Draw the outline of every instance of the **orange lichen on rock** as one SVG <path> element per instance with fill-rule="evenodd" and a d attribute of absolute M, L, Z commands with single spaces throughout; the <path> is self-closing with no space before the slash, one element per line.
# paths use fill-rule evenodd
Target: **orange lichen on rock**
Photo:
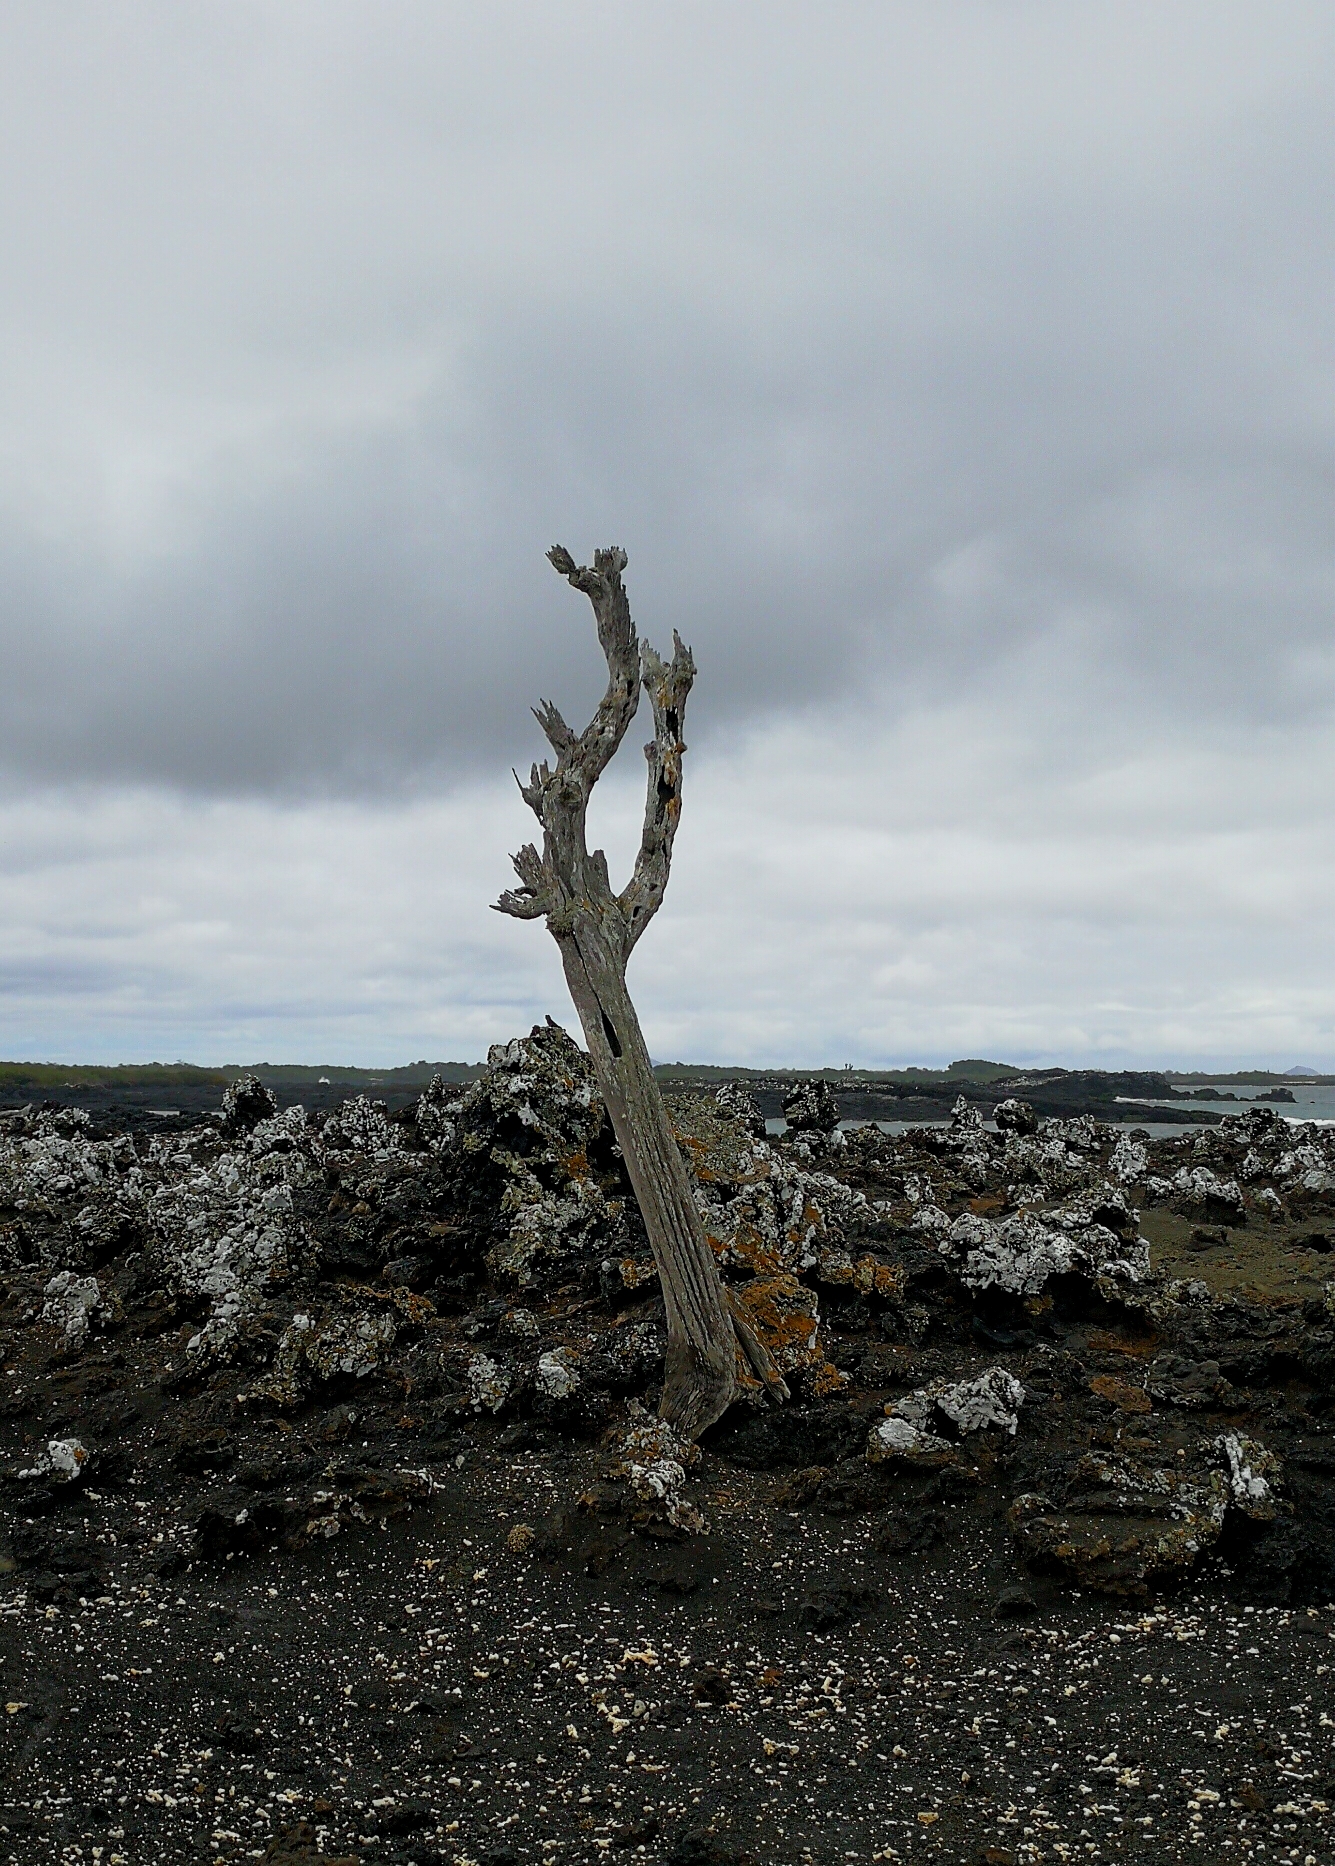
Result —
<path fill-rule="evenodd" d="M 1128 1336 L 1124 1334 L 1107 1330 L 1093 1330 L 1088 1337 L 1088 1345 L 1090 1349 L 1100 1353 L 1114 1353 L 1137 1359 L 1150 1358 L 1160 1345 L 1160 1337 L 1156 1334 Z"/>
<path fill-rule="evenodd" d="M 1152 1399 L 1144 1389 L 1125 1382 L 1112 1375 L 1100 1375 L 1090 1379 L 1089 1388 L 1097 1396 L 1112 1403 L 1120 1410 L 1129 1413 L 1147 1413 L 1152 1411 Z"/>
<path fill-rule="evenodd" d="M 744 1219 L 732 1235 L 725 1239 L 710 1239 L 717 1253 L 739 1268 L 757 1277 L 769 1277 L 782 1272 L 782 1260 L 778 1250 L 755 1223 Z"/>
<path fill-rule="evenodd" d="M 902 1296 L 908 1276 L 903 1266 L 885 1264 L 867 1253 L 855 1259 L 846 1251 L 829 1250 L 820 1253 L 817 1268 L 820 1281 L 835 1286 L 852 1288 L 860 1295 L 896 1300 Z"/>
<path fill-rule="evenodd" d="M 736 1295 L 759 1339 L 784 1373 L 798 1376 L 807 1392 L 814 1396 L 835 1391 L 845 1384 L 844 1377 L 826 1361 L 818 1336 L 818 1302 L 815 1293 L 790 1274 L 782 1273 L 768 1277 L 759 1277 L 737 1289 Z"/>
<path fill-rule="evenodd" d="M 429 1297 L 415 1293 L 403 1286 L 394 1286 L 387 1290 L 365 1285 L 349 1285 L 349 1294 L 369 1305 L 393 1308 L 406 1324 L 420 1327 L 437 1315 L 436 1305 Z"/>

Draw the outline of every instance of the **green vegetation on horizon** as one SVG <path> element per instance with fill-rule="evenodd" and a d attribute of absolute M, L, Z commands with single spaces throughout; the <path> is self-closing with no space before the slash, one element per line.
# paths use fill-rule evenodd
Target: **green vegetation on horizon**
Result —
<path fill-rule="evenodd" d="M 724 1081 L 728 1080 L 763 1081 L 771 1078 L 824 1080 L 847 1087 L 856 1085 L 917 1086 L 937 1085 L 954 1081 L 988 1082 L 1025 1073 L 1017 1066 L 976 1059 L 962 1059 L 943 1069 L 911 1067 L 895 1070 L 879 1070 L 849 1066 L 806 1069 L 777 1066 L 771 1068 L 713 1065 L 693 1065 L 680 1062 L 655 1064 L 655 1075 L 661 1080 Z"/>
<path fill-rule="evenodd" d="M 1231 1072 L 1180 1071 L 1169 1068 L 1097 1068 L 1092 1066 L 1077 1070 L 1055 1067 L 1034 1067 L 993 1062 L 982 1059 L 960 1059 L 941 1069 L 910 1066 L 900 1069 L 873 1069 L 850 1066 L 803 1069 L 684 1064 L 680 1061 L 655 1065 L 655 1073 L 662 1081 L 689 1080 L 705 1082 L 822 1079 L 847 1088 L 938 1086 L 955 1082 L 987 1083 L 1022 1076 L 1036 1082 L 1084 1074 L 1158 1076 L 1171 1083 L 1228 1086 L 1266 1086 L 1285 1083 L 1317 1085 L 1335 1084 L 1335 1075 L 1291 1077 L 1281 1071 L 1256 1070 Z"/>
<path fill-rule="evenodd" d="M 80 1065 L 0 1061 L 0 1090 L 48 1090 L 66 1088 L 113 1089 L 222 1086 L 244 1073 L 253 1073 L 272 1086 L 292 1086 L 327 1079 L 331 1084 L 356 1089 L 369 1086 L 396 1088 L 426 1086 L 437 1072 L 448 1082 L 468 1082 L 481 1073 L 482 1065 L 448 1062 L 415 1064 L 379 1070 L 340 1066 L 272 1065 L 264 1063 L 207 1068 L 183 1063 L 166 1064 Z"/>
<path fill-rule="evenodd" d="M 99 1066 L 17 1062 L 0 1062 L 0 1089 L 53 1089 L 75 1087 L 93 1088 L 224 1085 L 229 1076 L 226 1072 L 182 1064 L 150 1064 Z"/>
<path fill-rule="evenodd" d="M 352 1092 L 372 1088 L 403 1090 L 426 1086 L 436 1073 L 452 1084 L 475 1080 L 485 1065 L 478 1063 L 422 1061 L 379 1069 L 352 1066 L 255 1063 L 208 1068 L 180 1062 L 112 1065 L 0 1062 L 0 1094 L 21 1091 L 46 1092 L 74 1088 L 103 1090 L 222 1086 L 248 1071 L 273 1087 L 291 1089 L 324 1081 Z M 848 1089 L 933 1087 L 963 1081 L 985 1083 L 1023 1074 L 1038 1081 L 1075 1073 L 1058 1068 L 1033 1069 L 975 1058 L 957 1060 L 944 1069 L 921 1068 L 879 1069 L 828 1066 L 814 1069 L 673 1063 L 655 1064 L 655 1075 L 664 1083 L 687 1080 L 695 1082 L 825 1080 Z M 1101 1071 L 1097 1073 L 1157 1074 L 1176 1084 L 1265 1087 L 1289 1081 L 1322 1086 L 1335 1082 L 1335 1076 L 1287 1077 L 1283 1072 L 1259 1070 L 1227 1072 L 1167 1071 Z"/>

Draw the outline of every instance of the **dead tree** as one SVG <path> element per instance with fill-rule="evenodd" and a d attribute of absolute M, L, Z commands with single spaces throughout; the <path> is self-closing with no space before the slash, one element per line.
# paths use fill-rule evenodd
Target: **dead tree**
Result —
<path fill-rule="evenodd" d="M 692 1439 L 720 1417 L 737 1392 L 739 1354 L 777 1398 L 789 1397 L 783 1379 L 717 1271 L 626 983 L 626 962 L 664 897 L 681 800 L 684 708 L 696 671 L 689 651 L 676 635 L 670 664 L 637 638 L 621 576 L 628 559 L 620 547 L 597 551 L 592 568 L 579 566 L 562 546 L 548 553 L 552 566 L 591 601 L 608 670 L 608 687 L 589 726 L 576 735 L 549 701 L 533 709 L 557 759 L 535 766 L 521 793 L 543 827 L 543 852 L 528 844 L 513 859 L 520 886 L 502 894 L 495 908 L 522 920 L 544 917 L 557 945 L 601 1090 L 654 1253 L 666 1307 L 668 1340 L 661 1415 Z M 642 837 L 631 880 L 620 894 L 612 893 L 604 851 L 586 849 L 586 811 L 593 787 L 620 745 L 638 709 L 642 687 L 652 702 L 655 738 L 645 747 L 649 781 Z"/>

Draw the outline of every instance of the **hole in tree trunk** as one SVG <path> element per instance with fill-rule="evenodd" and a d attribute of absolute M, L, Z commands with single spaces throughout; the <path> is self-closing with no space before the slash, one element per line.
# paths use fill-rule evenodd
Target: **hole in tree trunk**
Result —
<path fill-rule="evenodd" d="M 616 1032 L 605 1010 L 600 1009 L 605 1036 L 613 1055 L 618 1058 L 622 1056 L 622 1048 Z"/>

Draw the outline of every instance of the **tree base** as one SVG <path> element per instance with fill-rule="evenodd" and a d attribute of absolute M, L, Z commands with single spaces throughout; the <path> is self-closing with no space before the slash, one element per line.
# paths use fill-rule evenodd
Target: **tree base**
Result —
<path fill-rule="evenodd" d="M 792 1395 L 771 1354 L 760 1340 L 736 1297 L 726 1287 L 723 1292 L 734 1332 L 734 1353 L 732 1365 L 706 1364 L 687 1349 L 678 1354 L 669 1353 L 659 1415 L 683 1437 L 694 1442 L 725 1413 L 742 1392 L 741 1375 L 750 1370 L 777 1404 L 789 1400 Z"/>

